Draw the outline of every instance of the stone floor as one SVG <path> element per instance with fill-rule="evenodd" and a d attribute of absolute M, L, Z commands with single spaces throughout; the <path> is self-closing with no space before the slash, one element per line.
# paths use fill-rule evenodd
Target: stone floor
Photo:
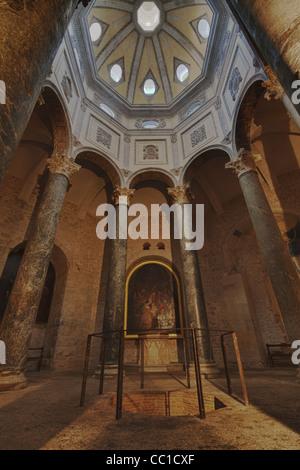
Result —
<path fill-rule="evenodd" d="M 279 450 L 300 449 L 300 385 L 295 380 L 295 371 L 291 369 L 270 369 L 246 372 L 246 380 L 251 406 L 245 408 L 238 400 L 226 397 L 224 393 L 226 381 L 223 377 L 211 381 L 217 386 L 216 390 L 209 381 L 204 383 L 204 392 L 213 391 L 226 401 L 226 408 L 208 413 L 206 420 L 200 420 L 197 416 L 177 417 L 155 416 L 147 416 L 124 411 L 121 420 L 115 421 L 115 409 L 107 405 L 107 397 L 116 391 L 116 379 L 106 380 L 103 397 L 97 396 L 98 382 L 90 377 L 88 383 L 85 406 L 80 409 L 81 376 L 76 374 L 36 373 L 29 373 L 30 384 L 28 388 L 21 391 L 0 393 L 0 450 L 55 450 L 179 450 L 229 450 L 233 449 L 248 450 Z M 184 387 L 183 377 L 149 374 L 145 380 L 145 390 L 172 390 Z M 124 384 L 124 393 L 139 390 L 139 377 L 127 375 Z M 233 379 L 233 386 L 236 394 L 241 397 L 241 390 L 237 375 Z"/>

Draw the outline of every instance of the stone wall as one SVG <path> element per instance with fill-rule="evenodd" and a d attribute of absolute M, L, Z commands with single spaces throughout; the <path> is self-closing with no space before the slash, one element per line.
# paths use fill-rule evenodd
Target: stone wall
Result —
<path fill-rule="evenodd" d="M 205 246 L 199 253 L 199 259 L 202 275 L 210 328 L 221 330 L 235 330 L 238 336 L 243 362 L 247 367 L 260 367 L 265 360 L 265 344 L 269 342 L 285 342 L 285 333 L 259 248 L 241 195 L 225 206 L 222 215 L 217 215 L 211 211 L 205 217 Z M 107 271 L 109 267 L 109 257 L 108 244 L 97 239 L 95 229 L 98 220 L 88 213 L 83 221 L 78 216 L 78 207 L 69 201 L 65 201 L 55 243 L 57 251 L 52 262 L 57 270 L 60 257 L 64 257 L 57 279 L 57 285 L 54 294 L 46 336 L 49 349 L 44 364 L 59 370 L 83 370 L 84 356 L 87 334 L 101 330 L 105 298 Z M 34 207 L 36 197 L 32 196 L 27 204 L 18 200 L 21 181 L 9 175 L 0 191 L 0 215 L 2 222 L 0 232 L 0 257 L 2 270 L 10 250 L 22 242 Z M 292 224 L 300 211 L 298 192 L 300 175 L 298 170 L 280 177 L 280 189 L 277 194 Z M 143 251 L 143 240 L 129 241 L 128 267 L 145 258 L 158 258 L 173 261 L 180 274 L 180 262 L 177 251 L 167 242 L 164 250 L 158 250 L 155 243 L 150 251 Z M 220 367 L 222 361 L 218 337 L 213 337 L 215 359 Z M 99 345 L 96 341 L 92 349 L 91 368 L 96 367 L 99 354 Z M 33 334 L 31 347 L 39 347 L 40 336 L 37 331 Z M 278 206 L 272 192 L 266 190 L 270 201 L 277 212 Z M 280 224 L 285 228 L 283 213 L 276 212 Z M 233 351 L 230 347 L 230 361 L 234 362 Z M 235 230 L 240 231 L 241 237 L 233 235 Z"/>

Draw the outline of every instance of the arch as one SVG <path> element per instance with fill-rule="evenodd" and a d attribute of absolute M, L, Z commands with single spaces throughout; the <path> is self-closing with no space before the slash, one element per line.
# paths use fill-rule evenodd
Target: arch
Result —
<path fill-rule="evenodd" d="M 124 324 L 128 337 L 135 337 L 138 333 L 138 331 L 149 330 L 154 334 L 162 329 L 166 329 L 173 330 L 175 334 L 183 328 L 182 293 L 180 279 L 177 271 L 172 264 L 163 258 L 157 257 L 146 257 L 135 262 L 128 271 L 126 283 Z M 130 285 L 131 282 L 136 282 L 136 275 L 140 270 L 144 270 L 142 278 L 142 283 L 139 290 L 137 284 L 131 292 Z M 159 287 L 152 284 L 156 279 L 159 283 Z M 141 282 L 141 278 L 137 275 L 137 282 Z M 166 308 L 166 305 L 171 305 L 171 308 Z M 143 312 L 145 308 L 148 312 Z"/>
<path fill-rule="evenodd" d="M 17 274 L 26 246 L 26 242 L 22 242 L 13 249 L 9 251 L 0 280 L 0 321 L 1 323 L 7 305 L 8 299 L 16 278 Z M 50 314 L 50 308 L 53 296 L 54 287 L 56 279 L 56 273 L 51 259 L 50 261 L 46 277 L 44 287 L 37 314 L 36 323 L 43 324 L 47 324 Z"/>
<path fill-rule="evenodd" d="M 206 161 L 218 157 L 222 156 L 226 156 L 230 160 L 232 155 L 228 148 L 221 146 L 214 146 L 204 150 L 197 155 L 187 163 L 183 170 L 180 180 L 180 184 L 184 184 L 190 182 L 192 178 L 192 174 L 194 170 L 198 159 L 202 165 Z"/>
<path fill-rule="evenodd" d="M 51 368 L 53 364 L 55 349 L 63 303 L 68 271 L 68 261 L 62 250 L 56 245 L 54 245 L 48 270 L 47 277 L 49 274 L 49 285 L 47 286 L 51 292 L 44 290 L 36 320 L 36 325 L 43 325 L 44 336 L 42 337 L 44 350 L 43 355 L 42 368 Z M 20 263 L 26 246 L 25 240 L 10 251 L 8 255 L 7 262 L 13 254 L 20 254 L 14 263 L 12 275 L 17 272 Z M 13 277 L 7 282 L 0 282 L 0 295 L 2 296 L 4 290 L 8 288 L 7 283 L 11 284 L 10 291 L 14 281 Z M 6 274 L 5 268 L 0 280 L 3 281 L 3 278 Z M 48 282 L 46 277 L 45 287 Z"/>
<path fill-rule="evenodd" d="M 176 187 L 176 181 L 175 177 L 165 170 L 154 168 L 148 168 L 146 169 L 140 170 L 132 174 L 129 179 L 127 183 L 130 189 L 134 189 L 135 186 L 140 183 L 151 180 L 155 180 L 164 183 L 169 187 Z"/>
<path fill-rule="evenodd" d="M 204 163 L 208 159 L 214 158 L 223 154 L 227 156 L 230 161 L 233 156 L 231 150 L 227 147 L 223 145 L 213 145 L 215 146 L 208 147 L 200 152 L 200 153 L 196 155 L 187 162 L 183 169 L 180 177 L 179 184 L 182 185 L 190 181 L 190 175 L 194 165 L 197 160 L 201 158 Z M 215 152 L 223 152 L 216 155 Z"/>
<path fill-rule="evenodd" d="M 89 147 L 83 147 L 78 149 L 74 153 L 74 158 L 77 163 L 84 168 L 88 169 L 94 173 L 98 176 L 102 177 L 106 181 L 108 185 L 115 186 L 125 186 L 124 178 L 121 173 L 117 165 L 108 158 L 94 149 Z"/>
<path fill-rule="evenodd" d="M 236 107 L 232 125 L 232 130 L 233 134 L 232 136 L 233 148 L 235 155 L 242 147 L 250 151 L 250 127 L 252 119 L 254 115 L 255 109 L 259 99 L 265 91 L 261 84 L 268 78 L 263 74 L 259 74 L 252 78 L 245 87 L 243 92 L 240 97 Z"/>
<path fill-rule="evenodd" d="M 56 87 L 51 82 L 46 82 L 42 92 L 42 97 L 48 112 L 52 126 L 54 143 L 54 153 L 64 153 L 71 156 L 72 152 L 71 125 L 68 111 L 60 94 Z"/>

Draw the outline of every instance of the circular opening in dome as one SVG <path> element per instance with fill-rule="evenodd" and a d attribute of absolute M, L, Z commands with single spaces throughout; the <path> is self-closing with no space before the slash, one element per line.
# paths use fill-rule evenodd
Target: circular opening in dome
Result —
<path fill-rule="evenodd" d="M 138 22 L 141 28 L 146 32 L 150 32 L 154 31 L 159 24 L 160 23 L 161 15 L 160 11 L 155 2 L 151 1 L 144 1 L 138 10 L 137 14 Z"/>
<path fill-rule="evenodd" d="M 100 103 L 100 108 L 106 113 L 112 117 L 114 118 L 115 116 L 115 114 L 111 108 L 106 105 L 102 103 L 101 105 Z"/>
<path fill-rule="evenodd" d="M 119 83 L 122 78 L 123 74 L 123 72 L 122 67 L 118 64 L 116 64 L 111 67 L 110 74 L 111 77 L 114 82 Z"/>
<path fill-rule="evenodd" d="M 102 32 L 102 28 L 100 24 L 101 23 L 95 22 L 90 26 L 90 34 L 92 42 L 94 42 L 98 41 L 101 36 Z"/>
<path fill-rule="evenodd" d="M 189 70 L 187 66 L 183 64 L 181 64 L 177 67 L 176 74 L 176 75 L 179 81 L 182 82 L 183 82 L 188 78 L 189 74 Z"/>
<path fill-rule="evenodd" d="M 154 129 L 158 127 L 159 126 L 159 122 L 154 120 L 146 120 L 148 121 L 143 121 L 142 126 L 145 129 Z"/>
<path fill-rule="evenodd" d="M 199 21 L 198 26 L 198 31 L 200 35 L 203 39 L 207 39 L 209 37 L 210 33 L 210 25 L 206 19 L 203 18 Z"/>
<path fill-rule="evenodd" d="M 154 95 L 156 91 L 156 86 L 154 81 L 152 80 L 154 79 L 147 79 L 144 84 L 144 93 L 149 96 L 152 95 Z"/>

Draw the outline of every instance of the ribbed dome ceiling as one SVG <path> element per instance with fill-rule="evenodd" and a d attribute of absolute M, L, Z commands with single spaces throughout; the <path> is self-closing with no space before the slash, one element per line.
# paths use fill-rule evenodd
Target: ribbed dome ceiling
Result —
<path fill-rule="evenodd" d="M 182 3 L 175 1 L 136 1 L 132 0 L 118 1 L 96 0 L 87 17 L 88 27 L 90 31 L 90 40 L 94 56 L 94 64 L 98 79 L 116 93 L 129 104 L 138 106 L 161 105 L 169 105 L 189 88 L 196 84 L 202 75 L 211 38 L 209 34 L 212 29 L 214 18 L 213 12 L 206 1 L 202 0 Z"/>

